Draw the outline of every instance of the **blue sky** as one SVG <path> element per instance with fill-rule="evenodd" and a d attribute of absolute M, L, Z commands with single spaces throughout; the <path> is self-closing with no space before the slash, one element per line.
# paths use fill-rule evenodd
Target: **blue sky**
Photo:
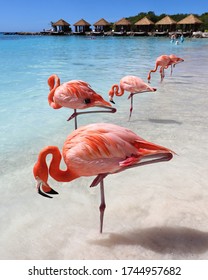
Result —
<path fill-rule="evenodd" d="M 62 18 L 71 24 L 71 27 L 76 22 L 82 18 L 92 24 L 92 25 L 102 17 L 110 22 L 114 22 L 124 17 L 134 16 L 141 12 L 154 11 L 157 16 L 164 13 L 169 15 L 179 13 L 195 13 L 200 15 L 205 12 L 208 12 L 208 0 L 107 0 L 103 1 L 95 0 L 36 0 L 32 1 L 26 0 L 0 0 L 1 4 L 0 15 L 0 31 L 41 31 L 44 29 L 49 29 L 51 21 L 56 21 Z"/>

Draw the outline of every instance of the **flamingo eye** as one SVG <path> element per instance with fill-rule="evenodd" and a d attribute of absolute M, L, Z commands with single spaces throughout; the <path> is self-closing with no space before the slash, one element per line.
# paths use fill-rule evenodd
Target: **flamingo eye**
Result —
<path fill-rule="evenodd" d="M 84 103 L 87 104 L 91 103 L 91 100 L 89 98 L 85 98 L 87 99 L 84 99 Z"/>

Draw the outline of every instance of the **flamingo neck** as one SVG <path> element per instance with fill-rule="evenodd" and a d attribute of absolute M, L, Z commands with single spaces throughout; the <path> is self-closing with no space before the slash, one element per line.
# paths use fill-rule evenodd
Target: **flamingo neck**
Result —
<path fill-rule="evenodd" d="M 120 93 L 119 90 L 119 86 L 116 84 L 114 84 L 109 92 L 109 97 L 112 99 L 114 97 L 114 93 L 116 96 L 121 96 L 125 93 L 124 92 L 123 88 L 120 87 Z"/>
<path fill-rule="evenodd" d="M 156 62 L 155 68 L 149 71 L 147 79 L 148 79 L 149 82 L 151 78 L 151 73 L 154 72 L 156 72 L 158 68 L 159 64 L 157 63 Z"/>
<path fill-rule="evenodd" d="M 62 156 L 58 148 L 59 147 L 52 146 L 48 146 L 40 152 L 38 160 L 34 168 L 34 175 L 37 176 L 46 183 L 47 183 L 48 175 L 49 173 L 51 177 L 57 181 L 62 182 L 69 182 L 77 178 L 77 176 L 67 168 L 66 170 L 61 170 L 60 167 Z M 46 162 L 46 157 L 51 153 L 52 157 L 49 167 L 49 169 Z"/>
<path fill-rule="evenodd" d="M 152 72 L 156 72 L 160 64 L 158 63 L 156 63 L 155 68 L 149 71 Z"/>
<path fill-rule="evenodd" d="M 58 109 L 62 107 L 63 106 L 61 106 L 56 103 L 55 104 L 54 97 L 55 91 L 60 85 L 60 80 L 58 76 L 54 74 L 55 75 L 51 75 L 48 80 L 48 84 L 49 86 L 50 92 L 48 96 L 48 101 L 50 106 L 54 109 Z"/>

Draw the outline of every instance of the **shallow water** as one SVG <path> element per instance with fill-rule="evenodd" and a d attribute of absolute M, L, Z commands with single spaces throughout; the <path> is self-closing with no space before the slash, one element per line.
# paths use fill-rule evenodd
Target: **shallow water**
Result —
<path fill-rule="evenodd" d="M 0 153 L 0 186 L 1 190 L 0 205 L 0 259 L 208 259 L 208 231 L 207 222 L 208 218 L 207 153 L 208 142 L 207 123 L 207 107 L 208 39 L 186 39 L 184 43 L 177 45 L 171 44 L 167 38 L 125 38 L 105 37 L 93 39 L 86 37 L 6 36 L 0 35 L 0 53 L 2 70 L 0 88 L 1 95 L 0 108 L 0 128 L 1 132 Z M 168 54 L 173 53 L 184 58 L 184 62 L 174 67 L 173 76 L 168 69 L 162 84 L 158 72 L 152 74 L 151 85 L 157 88 L 157 92 L 140 94 L 134 98 L 134 109 L 130 123 L 128 117 L 130 105 L 126 95 L 115 99 L 117 111 L 115 115 L 109 114 L 97 114 L 86 118 L 81 115 L 78 121 L 79 126 L 92 122 L 112 122 L 129 128 L 147 140 L 163 145 L 175 151 L 177 155 L 171 161 L 129 170 L 106 178 L 105 182 L 106 200 L 107 205 L 104 223 L 104 233 L 99 235 L 99 188 L 88 189 L 93 178 L 81 178 L 70 183 L 59 183 L 50 179 L 50 183 L 60 194 L 52 199 L 45 199 L 36 193 L 32 169 L 40 150 L 47 145 L 55 145 L 60 147 L 68 134 L 74 129 L 73 122 L 66 121 L 72 111 L 68 109 L 53 110 L 47 103 L 48 86 L 47 79 L 52 73 L 57 73 L 63 82 L 73 79 L 81 79 L 91 84 L 92 88 L 106 98 L 111 85 L 118 82 L 125 75 L 137 75 L 146 81 L 148 71 L 153 68 L 156 57 L 164 53 Z"/>

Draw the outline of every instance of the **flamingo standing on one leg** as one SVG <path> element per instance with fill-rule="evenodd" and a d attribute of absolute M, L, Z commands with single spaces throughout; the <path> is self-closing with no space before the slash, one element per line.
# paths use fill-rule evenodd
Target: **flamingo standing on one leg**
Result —
<path fill-rule="evenodd" d="M 134 76 L 124 76 L 120 81 L 120 92 L 119 90 L 119 86 L 118 84 L 114 84 L 109 92 L 109 96 L 110 102 L 114 103 L 113 98 L 115 93 L 116 96 L 121 96 L 125 93 L 123 92 L 126 91 L 130 92 L 128 99 L 130 98 L 131 100 L 130 112 L 129 119 L 130 120 L 132 114 L 133 108 L 133 98 L 134 94 L 136 94 L 144 92 L 152 92 L 156 91 L 156 89 L 152 87 L 151 87 L 138 77 Z"/>
<path fill-rule="evenodd" d="M 149 71 L 148 76 L 147 78 L 149 83 L 150 83 L 151 75 L 152 72 L 156 72 L 159 66 L 160 66 L 160 68 L 161 82 L 162 82 L 165 76 L 164 72 L 164 68 L 165 69 L 170 65 L 171 59 L 168 55 L 162 55 L 156 59 L 155 68 Z"/>
<path fill-rule="evenodd" d="M 59 194 L 47 184 L 49 175 L 56 180 L 62 182 L 69 182 L 82 176 L 96 176 L 91 185 L 91 187 L 96 186 L 100 183 L 101 200 L 100 209 L 100 232 L 102 233 L 103 227 L 104 209 L 105 211 L 104 179 L 107 175 L 124 171 L 129 168 L 165 161 L 168 161 L 172 159 L 174 152 L 166 148 L 147 141 L 141 138 L 131 131 L 126 128 L 112 124 L 102 123 L 98 123 L 81 127 L 74 131 L 69 135 L 64 143 L 62 155 L 57 146 L 49 146 L 43 149 L 39 154 L 38 159 L 33 169 L 34 176 L 37 181 L 37 189 L 40 194 L 47 197 L 52 197 L 48 195 Z M 62 156 L 65 162 L 66 166 L 66 170 L 61 170 L 60 167 Z M 52 154 L 52 158 L 48 168 L 46 160 L 48 154 Z"/>
<path fill-rule="evenodd" d="M 79 80 L 72 80 L 68 82 L 64 83 L 60 85 L 60 80 L 57 75 L 53 74 L 48 79 L 48 83 L 50 90 L 48 97 L 48 101 L 50 106 L 55 109 L 58 109 L 62 107 L 65 107 L 74 109 L 74 113 L 70 116 L 68 120 L 75 118 L 75 129 L 77 129 L 77 116 L 82 114 L 93 113 L 107 112 L 108 113 L 115 113 L 117 109 L 112 108 L 111 104 L 103 99 L 101 95 L 97 94 L 90 86 L 89 84 L 83 81 Z M 101 107 L 107 110 L 100 110 L 85 112 L 77 112 L 76 109 L 85 109 L 92 107 Z"/>

